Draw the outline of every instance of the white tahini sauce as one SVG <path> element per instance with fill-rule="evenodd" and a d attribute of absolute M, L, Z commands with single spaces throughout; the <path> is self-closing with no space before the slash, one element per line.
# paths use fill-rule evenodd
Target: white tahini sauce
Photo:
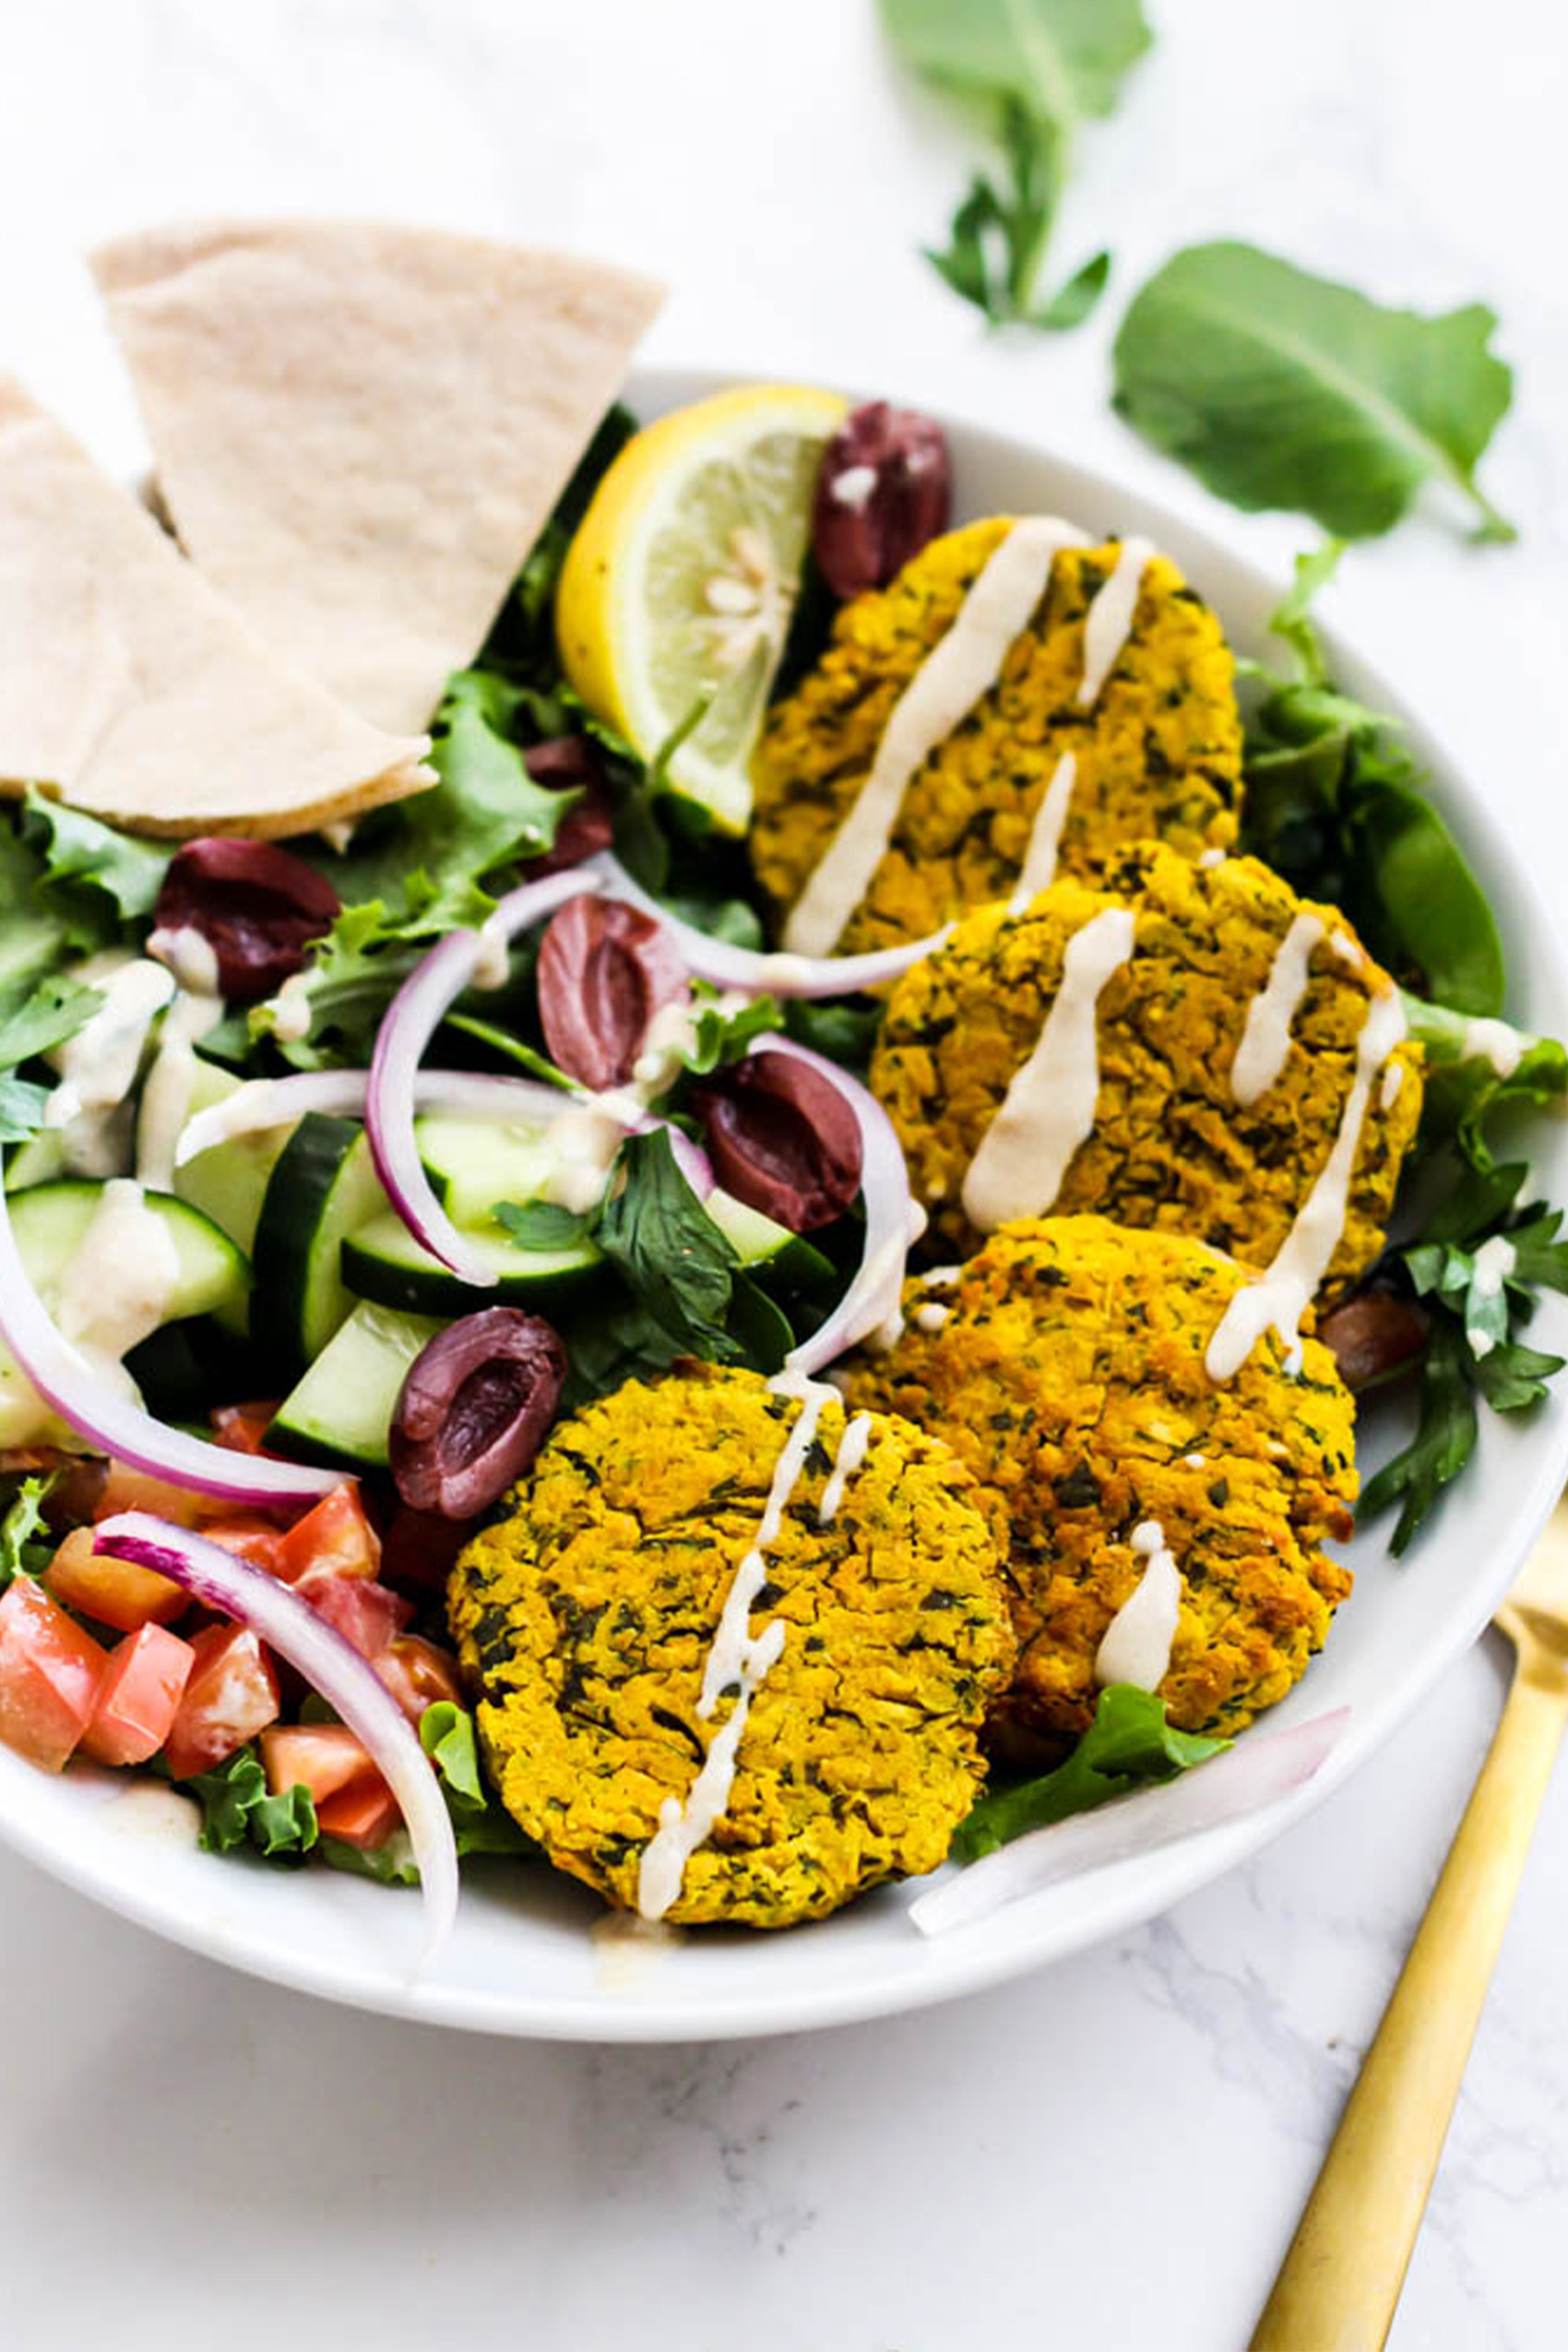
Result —
<path fill-rule="evenodd" d="M 1207 1346 L 1205 1368 L 1216 1383 L 1232 1378 L 1266 1328 L 1274 1328 L 1288 1351 L 1298 1351 L 1300 1318 L 1326 1274 L 1344 1229 L 1355 1158 L 1374 1080 L 1407 1032 L 1398 992 L 1391 989 L 1372 1002 L 1359 1039 L 1355 1075 L 1330 1154 L 1270 1266 L 1233 1295 Z"/>
<path fill-rule="evenodd" d="M 307 969 L 291 975 L 267 1003 L 273 1032 L 279 1043 L 299 1043 L 309 1036 L 313 1022 L 313 1008 L 309 993 L 310 975 Z"/>
<path fill-rule="evenodd" d="M 1053 880 L 1057 867 L 1061 839 L 1076 779 L 1076 755 L 1069 751 L 1059 759 L 1035 816 L 1023 863 L 1009 907 L 1010 913 L 1018 914 Z"/>
<path fill-rule="evenodd" d="M 1336 932 L 1331 936 L 1329 944 L 1332 951 L 1349 970 L 1359 973 L 1363 968 L 1364 956 L 1358 944 L 1343 932 Z"/>
<path fill-rule="evenodd" d="M 1405 1075 L 1405 1064 L 1395 1062 L 1389 1063 L 1384 1072 L 1379 1094 L 1380 1108 L 1384 1111 L 1390 1110 L 1398 1098 Z"/>
<path fill-rule="evenodd" d="M 892 709 L 865 781 L 785 923 L 785 949 L 818 957 L 833 953 L 851 912 L 863 898 L 888 846 L 909 781 L 997 679 L 1007 654 L 1045 593 L 1055 555 L 1062 549 L 1085 543 L 1081 532 L 1058 517 L 1039 517 L 1016 520 L 994 550 L 970 588 L 951 625 L 919 666 Z"/>
<path fill-rule="evenodd" d="M 55 1319 L 62 1334 L 96 1372 L 122 1389 L 129 1387 L 121 1359 L 161 1324 L 180 1275 L 179 1254 L 172 1234 L 163 1218 L 146 1206 L 139 1182 L 117 1176 L 107 1182 L 84 1236 L 65 1265 Z"/>
<path fill-rule="evenodd" d="M 1296 915 L 1274 956 L 1265 985 L 1249 1003 L 1242 1034 L 1231 1068 L 1231 1091 L 1237 1103 L 1250 1108 L 1278 1078 L 1288 1057 L 1292 1022 L 1308 988 L 1311 954 L 1324 938 L 1324 925 L 1316 916 L 1304 912 Z"/>
<path fill-rule="evenodd" d="M 1503 1078 L 1512 1075 L 1519 1065 L 1526 1049 L 1526 1039 L 1505 1021 L 1491 1018 L 1475 1017 L 1466 1021 L 1461 1050 L 1463 1060 L 1483 1060 L 1489 1063 L 1495 1075 Z"/>
<path fill-rule="evenodd" d="M 941 1330 L 951 1315 L 952 1307 L 938 1301 L 929 1301 L 916 1308 L 911 1318 L 916 1328 L 924 1334 L 932 1335 Z"/>
<path fill-rule="evenodd" d="M 1135 917 L 1128 908 L 1108 908 L 1078 930 L 1068 943 L 1059 991 L 1030 1057 L 1015 1075 L 1001 1109 L 985 1134 L 965 1178 L 961 1203 L 972 1225 L 986 1232 L 1013 1218 L 1049 1212 L 1073 1156 L 1092 1130 L 1099 1090 L 1097 1016 L 1099 996 L 1108 980 L 1133 956 Z"/>
<path fill-rule="evenodd" d="M 137 1129 L 137 1176 L 149 1189 L 167 1191 L 172 1188 L 178 1139 L 187 1122 L 198 1072 L 195 1045 L 222 1018 L 225 1008 L 220 987 L 220 966 L 210 941 L 191 926 L 173 931 L 155 931 L 148 942 L 149 953 L 169 967 L 177 983 L 175 998 L 164 1015 L 158 1051 L 143 1086 Z"/>
<path fill-rule="evenodd" d="M 1223 848 L 1214 847 L 1206 849 L 1199 856 L 1197 862 L 1200 869 L 1212 870 L 1227 862 L 1228 853 Z"/>
<path fill-rule="evenodd" d="M 832 478 L 829 487 L 830 494 L 835 502 L 853 511 L 862 511 L 876 488 L 877 476 L 874 469 L 866 465 L 853 465 L 842 469 Z"/>
<path fill-rule="evenodd" d="M 703 1720 L 710 1719 L 724 1691 L 736 1686 L 731 1714 L 714 1738 L 683 1804 L 672 1795 L 663 1800 L 659 1828 L 640 1859 L 636 1909 L 644 1919 L 660 1919 L 679 1896 L 690 1858 L 707 1839 L 726 1808 L 733 1783 L 738 1752 L 753 1698 L 783 1651 L 787 1628 L 778 1618 L 754 1636 L 748 1625 L 754 1600 L 766 1580 L 766 1553 L 777 1540 L 826 1402 L 836 1397 L 835 1390 L 786 1369 L 768 1383 L 775 1393 L 798 1400 L 800 1408 L 775 1467 L 767 1500 L 754 1542 L 734 1573 L 707 1657 L 696 1711 Z"/>
<path fill-rule="evenodd" d="M 928 1269 L 918 1277 L 921 1287 L 930 1289 L 943 1290 L 956 1288 L 961 1280 L 963 1268 L 958 1264 L 941 1265 Z"/>
<path fill-rule="evenodd" d="M 606 1106 L 611 1098 L 592 1098 L 571 1104 L 552 1120 L 546 1133 L 552 1164 L 539 1196 L 581 1216 L 602 1201 L 614 1158 L 637 1111 L 623 1117 Z"/>
<path fill-rule="evenodd" d="M 1494 1299 L 1502 1292 L 1505 1279 L 1514 1273 L 1516 1264 L 1516 1249 L 1505 1235 L 1496 1234 L 1488 1239 L 1474 1253 L 1472 1284 L 1476 1295 L 1482 1299 Z M 1487 1330 L 1470 1333 L 1470 1345 L 1478 1358 L 1489 1354 L 1497 1343 L 1495 1336 Z"/>
<path fill-rule="evenodd" d="M 837 1448 L 832 1470 L 823 1493 L 818 1512 L 818 1525 L 825 1526 L 832 1524 L 841 1504 L 848 1483 L 864 1466 L 873 1428 L 872 1415 L 859 1410 L 848 1420 Z"/>
<path fill-rule="evenodd" d="M 1097 702 L 1108 678 L 1130 635 L 1146 564 L 1156 552 L 1152 541 L 1130 533 L 1122 542 L 1115 566 L 1090 603 L 1085 627 L 1083 676 L 1075 699 L 1080 708 L 1091 708 Z"/>
<path fill-rule="evenodd" d="M 105 1001 L 77 1033 L 48 1055 L 61 1080 L 50 1094 L 44 1114 L 45 1126 L 61 1132 L 66 1172 L 92 1176 L 113 1175 L 123 1169 L 120 1110 L 136 1080 L 154 1021 L 174 994 L 176 980 L 164 965 L 148 957 L 125 958 L 110 956 L 89 959 L 73 976 L 101 991 Z"/>
<path fill-rule="evenodd" d="M 1139 1582 L 1114 1615 L 1097 1650 L 1093 1671 L 1097 1684 L 1128 1683 L 1152 1693 L 1168 1672 L 1172 1641 L 1177 1626 L 1182 1587 L 1179 1567 L 1165 1542 L 1161 1523 L 1152 1520 L 1140 1523 L 1132 1533 L 1131 1547 L 1146 1562 Z"/>
<path fill-rule="evenodd" d="M 471 986 L 481 991 L 495 991 L 505 985 L 510 970 L 510 942 L 499 921 L 498 910 L 481 924 L 478 931 L 479 949 L 471 974 Z"/>
<path fill-rule="evenodd" d="M 645 1031 L 632 1074 L 632 1085 L 638 1094 L 649 1099 L 666 1090 L 681 1069 L 696 1040 L 699 1009 L 689 992 L 657 1007 Z M 715 1008 L 722 1016 L 749 1001 L 738 992 L 731 992 L 719 998 Z"/>

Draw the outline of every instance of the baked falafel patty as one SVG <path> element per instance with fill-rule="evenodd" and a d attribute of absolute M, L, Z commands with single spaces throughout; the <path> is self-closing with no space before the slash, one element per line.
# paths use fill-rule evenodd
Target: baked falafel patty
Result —
<path fill-rule="evenodd" d="M 1069 943 L 1113 905 L 1134 909 L 1132 951 L 1102 983 L 1093 1013 L 1099 1075 L 1088 1132 L 1071 1153 L 1055 1191 L 1049 1153 L 1024 1154 L 1024 1193 L 1038 1172 L 1045 1195 L 1008 1202 L 1009 1216 L 1099 1210 L 1124 1224 L 1189 1233 L 1258 1266 L 1273 1259 L 1333 1150 L 1357 1068 L 1359 1039 L 1372 1003 L 1393 988 L 1334 908 L 1306 904 L 1272 870 L 1247 857 L 1201 869 L 1157 845 L 1137 845 L 1111 862 L 1102 890 L 1062 879 L 1016 914 L 996 905 L 971 914 L 939 949 L 904 974 L 890 996 L 872 1063 L 871 1087 L 890 1115 L 934 1233 L 958 1253 L 977 1245 L 985 1195 L 964 1202 L 970 1169 L 1060 996 Z M 1329 1293 L 1351 1282 L 1379 1254 L 1402 1163 L 1415 1138 L 1422 1096 L 1420 1048 L 1398 1043 L 1366 1103 L 1351 1172 L 1347 1218 L 1324 1282 Z M 1237 1100 L 1238 1051 L 1251 1016 L 1290 935 L 1301 951 L 1299 996 L 1270 999 L 1279 1071 L 1250 1102 Z"/>
<path fill-rule="evenodd" d="M 463 1665 L 479 1691 L 478 1722 L 492 1777 L 508 1809 L 555 1864 L 626 1909 L 637 1906 L 640 1862 L 670 1799 L 683 1805 L 734 1703 L 722 1696 L 709 1722 L 697 1713 L 706 1664 L 735 1569 L 755 1544 L 776 1464 L 802 1406 L 751 1372 L 692 1365 L 648 1386 L 635 1381 L 557 1427 L 501 1519 L 466 1547 L 447 1592 Z M 938 1865 L 984 1780 L 979 1734 L 987 1704 L 1009 1676 L 1016 1652 L 999 1551 L 964 1467 L 941 1442 L 894 1418 L 873 1418 L 864 1457 L 824 1526 L 822 1505 L 849 1417 L 830 1395 L 766 1560 L 752 1623 L 783 1622 L 783 1651 L 754 1693 L 726 1805 L 709 1837 L 691 1855 L 670 1920 L 779 1927 L 830 1912 L 867 1887 Z"/>
<path fill-rule="evenodd" d="M 1130 1539 L 1140 1524 L 1157 1521 L 1180 1572 L 1180 1610 L 1159 1692 L 1172 1722 L 1184 1729 L 1234 1732 L 1289 1691 L 1324 1640 L 1335 1608 L 1350 1589 L 1350 1572 L 1320 1550 L 1324 1537 L 1348 1538 L 1354 1493 L 1353 1404 L 1323 1345 L 1306 1337 L 1299 1374 L 1289 1376 L 1278 1338 L 1267 1333 L 1231 1382 L 1217 1385 L 1204 1368 L 1207 1341 L 1246 1274 L 1232 1261 L 1201 1242 L 1080 1215 L 1006 1226 L 955 1276 L 909 1286 L 910 1325 L 890 1352 L 858 1359 L 846 1384 L 852 1405 L 901 1414 L 944 1437 L 971 1470 L 1010 1531 L 1009 1565 L 1020 1655 L 1015 1681 L 992 1712 L 996 1745 L 1020 1760 L 1055 1753 L 1087 1728 L 1097 1700 L 1096 1655 L 1113 1617 L 1137 1586 L 1147 1563 Z"/>
<path fill-rule="evenodd" d="M 1058 551 L 1041 604 L 1006 653 L 998 677 L 909 780 L 886 852 L 837 945 L 847 954 L 926 936 L 968 908 L 1009 895 L 1021 872 L 1034 825 L 1063 754 L 1074 754 L 1076 768 L 1058 847 L 1060 871 L 1092 872 L 1107 852 L 1133 838 L 1160 838 L 1189 858 L 1235 841 L 1241 794 L 1241 736 L 1230 654 L 1217 619 L 1166 556 L 1154 553 L 1145 565 L 1128 635 L 1092 707 L 1079 706 L 1087 612 L 1115 567 L 1120 543 Z M 781 911 L 794 904 L 865 784 L 895 704 L 956 617 L 975 580 L 1011 528 L 1011 517 L 989 517 L 933 540 L 885 589 L 858 597 L 839 612 L 823 660 L 771 713 L 754 761 L 753 861 L 759 883 Z"/>

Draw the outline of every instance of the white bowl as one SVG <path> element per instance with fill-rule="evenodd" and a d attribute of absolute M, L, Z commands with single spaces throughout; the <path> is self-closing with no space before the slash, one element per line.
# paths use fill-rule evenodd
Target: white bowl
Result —
<path fill-rule="evenodd" d="M 910 2009 L 1015 1976 L 1096 1942 L 1156 1914 L 1261 1847 L 1362 1764 L 1487 1621 L 1562 1489 L 1568 1466 L 1568 1380 L 1532 1418 L 1508 1421 L 1485 1414 L 1478 1459 L 1403 1565 L 1387 1557 L 1385 1519 L 1351 1546 L 1357 1587 L 1304 1683 L 1273 1716 L 1279 1725 L 1332 1708 L 1348 1708 L 1348 1728 L 1313 1781 L 1265 1812 L 1092 1874 L 930 1942 L 909 1924 L 909 1889 L 885 1889 L 823 1924 L 778 1935 L 708 1930 L 653 1948 L 595 1938 L 598 1902 L 546 1868 L 488 1865 L 467 1879 L 456 1936 L 429 1974 L 410 1974 L 421 1940 L 418 1899 L 315 1868 L 294 1875 L 203 1854 L 159 1832 L 155 1796 L 89 1770 L 50 1778 L 0 1748 L 0 1835 L 44 1870 L 174 1942 L 267 1978 L 349 2003 L 470 2029 L 585 2040 L 697 2039 L 800 2029 Z M 1279 588 L 1207 535 L 1083 468 L 957 420 L 948 420 L 958 518 L 999 511 L 1057 511 L 1105 530 L 1145 532 L 1170 552 L 1219 612 L 1238 650 L 1261 654 Z M 1568 992 L 1550 922 L 1520 862 L 1494 831 L 1481 790 L 1459 775 L 1413 712 L 1348 647 L 1330 645 L 1337 676 L 1364 700 L 1404 715 L 1436 795 L 1481 878 L 1509 946 L 1514 1016 L 1539 1028 L 1560 1026 Z M 645 418 L 719 388 L 719 376 L 664 372 L 636 378 L 629 397 Z M 1542 1190 L 1568 1195 L 1568 1128 L 1543 1119 L 1531 1145 Z M 1550 1298 L 1532 1327 L 1532 1339 L 1568 1354 L 1568 1305 Z"/>

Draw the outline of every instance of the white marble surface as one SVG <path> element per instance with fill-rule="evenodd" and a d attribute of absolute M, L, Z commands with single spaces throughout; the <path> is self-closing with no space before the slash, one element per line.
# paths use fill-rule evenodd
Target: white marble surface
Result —
<path fill-rule="evenodd" d="M 468 2041 L 313 2006 L 165 1949 L 1 1857 L 0 2241 L 7 2344 L 109 2340 L 132 2352 L 197 2339 L 240 2352 L 289 2341 L 588 2348 L 618 2339 L 698 2352 L 742 2338 L 756 2352 L 944 2352 L 1000 2337 L 1109 2351 L 1223 2352 L 1242 2345 L 1427 1891 L 1497 1709 L 1501 1660 L 1488 1644 L 1458 1666 L 1359 1781 L 1252 1868 L 1106 1951 L 950 2010 L 808 2040 L 619 2054 Z M 649 355 L 841 377 L 1032 430 L 1223 524 L 1200 493 L 1131 441 L 1105 409 L 1105 344 L 1128 287 L 1176 242 L 1241 232 L 1396 297 L 1435 306 L 1485 293 L 1502 312 L 1522 392 L 1488 480 L 1527 532 L 1517 552 L 1476 553 L 1429 520 L 1352 559 L 1333 609 L 1492 780 L 1556 889 L 1568 871 L 1562 697 L 1568 365 L 1560 238 L 1568 209 L 1568 39 L 1554 0 L 1149 0 L 1162 37 L 1121 118 L 1090 138 L 1060 234 L 1063 263 L 1110 241 L 1120 270 L 1105 319 L 1067 342 L 998 347 L 971 327 L 911 250 L 941 225 L 962 166 L 948 127 L 885 68 L 868 0 L 58 0 L 8 16 L 2 36 L 0 362 L 19 367 L 112 456 L 131 432 L 77 259 L 92 238 L 169 212 L 352 208 L 512 230 L 641 261 L 677 285 Z M 1565 2340 L 1559 2240 L 1568 2156 L 1568 2048 L 1560 1925 L 1568 1906 L 1568 1786 L 1558 1786 L 1507 1947 L 1394 2339 L 1399 2352 L 1538 2352 Z M 1282 565 L 1300 528 L 1266 518 L 1229 528 Z"/>

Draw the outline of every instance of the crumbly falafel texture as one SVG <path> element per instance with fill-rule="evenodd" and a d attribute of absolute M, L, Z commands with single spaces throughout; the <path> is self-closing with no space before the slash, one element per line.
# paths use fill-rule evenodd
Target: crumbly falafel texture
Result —
<path fill-rule="evenodd" d="M 1059 990 L 1069 939 L 1108 906 L 1125 902 L 1135 909 L 1134 953 L 1102 988 L 1097 1012 L 1099 1081 L 1093 1130 L 1072 1157 L 1055 1198 L 1028 1204 L 1031 1213 L 1099 1211 L 1124 1224 L 1190 1233 L 1256 1266 L 1274 1257 L 1331 1152 L 1355 1074 L 1358 1040 L 1373 998 L 1393 987 L 1333 907 L 1309 905 L 1259 861 L 1235 857 L 1205 870 L 1155 845 L 1136 845 L 1108 865 L 1103 891 L 1063 878 L 1015 917 L 1002 905 L 978 910 L 898 981 L 887 1004 L 870 1076 L 903 1145 L 913 1186 L 944 1247 L 963 1253 L 980 1241 L 961 1202 L 965 1176 L 1017 1072 L 1030 1057 Z M 1416 1137 L 1422 1096 L 1420 1048 L 1406 1041 L 1390 1059 L 1400 1078 L 1372 1087 L 1354 1160 L 1346 1223 L 1325 1280 L 1325 1296 L 1344 1289 L 1379 1255 L 1402 1164 Z M 1279 1076 L 1247 1108 L 1234 1100 L 1231 1071 L 1249 1010 L 1296 915 L 1315 914 L 1323 925 Z"/>
<path fill-rule="evenodd" d="M 1290 1689 L 1322 1645 L 1351 1574 L 1322 1549 L 1325 1538 L 1348 1538 L 1354 1493 L 1353 1404 L 1325 1348 L 1308 1335 L 1296 1377 L 1275 1334 L 1267 1333 L 1232 1382 L 1217 1385 L 1205 1370 L 1206 1342 L 1246 1274 L 1232 1261 L 1202 1242 L 1083 1216 L 1026 1221 L 1002 1229 L 948 1288 L 910 1287 L 907 1306 L 935 1301 L 949 1311 L 930 1332 L 913 1319 L 892 1350 L 858 1359 L 846 1384 L 851 1404 L 903 1415 L 946 1439 L 979 1480 L 1006 1543 L 1019 1660 L 1014 1682 L 993 1709 L 992 1734 L 1004 1752 L 1033 1763 L 1057 1755 L 1089 1726 L 1097 1699 L 1094 1657 L 1115 1612 L 1131 1596 L 1146 1564 L 1129 1541 L 1140 1522 L 1158 1520 L 1182 1574 L 1182 1600 L 1168 1670 L 1158 1687 L 1171 1721 L 1184 1729 L 1234 1733 Z"/>
<path fill-rule="evenodd" d="M 1241 736 L 1230 655 L 1217 618 L 1163 554 L 1146 564 L 1129 635 L 1092 709 L 1078 707 L 1087 612 L 1120 552 L 1115 541 L 1058 553 L 1040 608 L 1009 649 L 997 680 L 911 778 L 885 854 L 838 944 L 846 954 L 924 937 L 967 909 L 1010 894 L 1021 871 L 1034 820 L 1063 754 L 1075 754 L 1077 774 L 1059 848 L 1059 871 L 1092 873 L 1108 853 L 1132 838 L 1159 838 L 1190 859 L 1235 842 L 1241 798 Z M 800 895 L 864 783 L 896 702 L 956 615 L 969 588 L 1011 525 L 993 517 L 933 540 L 885 589 L 860 596 L 840 611 L 823 660 L 772 710 L 754 760 L 753 861 L 759 883 L 782 915 Z"/>
<path fill-rule="evenodd" d="M 448 1588 L 449 1619 L 478 1700 L 478 1723 L 489 1770 L 505 1804 L 553 1863 L 624 1908 L 636 1907 L 640 1859 L 670 1797 L 683 1803 L 731 1702 L 705 1722 L 696 1712 L 706 1662 L 734 1570 L 754 1542 L 776 1463 L 801 1406 L 750 1372 L 692 1365 L 651 1384 L 633 1382 L 557 1427 L 502 1517 L 464 1550 Z M 869 1886 L 937 1866 L 984 1779 L 979 1736 L 987 1703 L 1008 1680 L 1016 1650 L 997 1546 L 965 1469 L 937 1439 L 878 1415 L 864 1462 L 826 1527 L 818 1515 L 848 1414 L 837 1396 L 827 1399 L 751 1618 L 754 1631 L 777 1617 L 788 1629 L 781 1656 L 753 1698 L 728 1806 L 707 1841 L 691 1857 L 671 1921 L 778 1927 L 827 1914 Z"/>

